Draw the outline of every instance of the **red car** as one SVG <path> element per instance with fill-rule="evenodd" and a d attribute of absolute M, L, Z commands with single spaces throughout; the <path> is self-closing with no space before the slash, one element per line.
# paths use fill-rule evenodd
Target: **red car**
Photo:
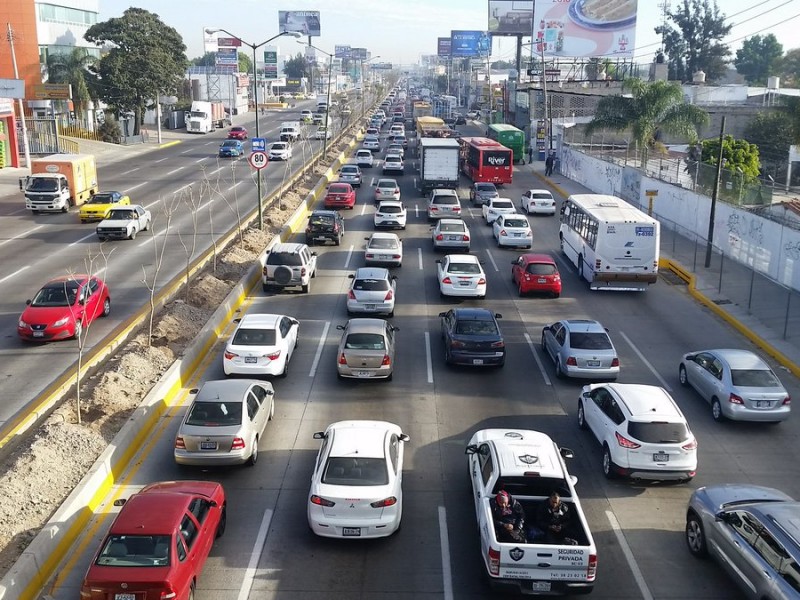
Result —
<path fill-rule="evenodd" d="M 239 126 L 234 126 L 229 130 L 228 135 L 228 139 L 244 140 L 248 139 L 248 133 L 246 128 Z"/>
<path fill-rule="evenodd" d="M 196 584 L 215 539 L 223 535 L 226 524 L 226 501 L 222 484 L 209 481 L 173 481 L 150 484 L 129 498 L 117 516 L 85 575 L 80 594 L 81 600 L 186 600 L 194 597 Z"/>
<path fill-rule="evenodd" d="M 546 254 L 522 254 L 517 260 L 512 262 L 512 278 L 518 289 L 519 296 L 532 292 L 548 293 L 557 298 L 561 293 L 562 285 L 560 275 L 554 260 Z"/>
<path fill-rule="evenodd" d="M 69 275 L 54 279 L 43 286 L 32 299 L 26 302 L 27 306 L 20 317 L 18 324 L 18 334 L 22 339 L 32 341 L 49 341 L 70 338 L 77 338 L 81 335 L 83 328 L 89 325 L 98 317 L 109 316 L 111 309 L 111 300 L 108 288 L 102 280 L 95 276 L 84 275 Z"/>
<path fill-rule="evenodd" d="M 354 189 L 350 184 L 342 183 L 333 183 L 328 188 L 324 200 L 324 208 L 329 209 L 344 208 L 353 209 L 356 201 L 356 193 Z"/>

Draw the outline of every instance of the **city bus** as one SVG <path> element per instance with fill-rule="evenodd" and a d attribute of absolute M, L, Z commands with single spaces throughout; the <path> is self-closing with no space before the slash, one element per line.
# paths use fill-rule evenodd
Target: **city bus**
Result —
<path fill-rule="evenodd" d="M 460 162 L 462 172 L 474 182 L 491 182 L 497 184 L 511 184 L 513 171 L 513 152 L 496 141 L 481 137 L 461 137 Z"/>
<path fill-rule="evenodd" d="M 660 241 L 660 223 L 656 220 L 618 197 L 598 194 L 578 194 L 570 196 L 564 203 L 561 210 L 559 238 L 562 252 L 576 267 L 579 277 L 586 279 L 593 290 L 643 291 L 657 281 Z"/>
<path fill-rule="evenodd" d="M 487 137 L 496 141 L 513 151 L 514 161 L 522 163 L 525 157 L 526 148 L 524 132 L 512 125 L 500 123 L 489 125 L 487 131 Z"/>

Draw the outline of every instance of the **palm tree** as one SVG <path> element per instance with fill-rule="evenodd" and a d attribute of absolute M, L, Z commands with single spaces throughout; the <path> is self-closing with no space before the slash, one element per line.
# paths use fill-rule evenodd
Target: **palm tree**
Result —
<path fill-rule="evenodd" d="M 600 100 L 594 118 L 586 126 L 586 134 L 590 135 L 601 129 L 608 129 L 616 131 L 631 130 L 632 137 L 640 154 L 642 165 L 646 164 L 648 150 L 661 145 L 659 140 L 661 132 L 684 136 L 692 143 L 696 141 L 699 128 L 709 123 L 709 116 L 705 111 L 684 101 L 681 88 L 678 84 L 664 81 L 646 82 L 639 79 L 628 79 L 623 84 L 623 90 L 630 89 L 630 97 L 621 95 L 607 96 Z"/>
<path fill-rule="evenodd" d="M 48 55 L 47 60 L 48 82 L 53 83 L 64 83 L 72 86 L 72 99 L 76 116 L 84 114 L 92 97 L 88 87 L 86 78 L 87 68 L 95 63 L 97 59 L 88 53 L 88 49 L 81 47 L 74 47 L 68 52 L 55 52 Z"/>

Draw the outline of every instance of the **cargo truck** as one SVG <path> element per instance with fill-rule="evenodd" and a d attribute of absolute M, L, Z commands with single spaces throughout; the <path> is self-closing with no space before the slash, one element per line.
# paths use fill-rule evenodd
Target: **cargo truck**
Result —
<path fill-rule="evenodd" d="M 412 112 L 412 116 L 414 124 L 416 127 L 417 120 L 421 117 L 428 117 L 432 116 L 432 105 L 428 102 L 418 102 L 413 102 Z"/>
<path fill-rule="evenodd" d="M 419 185 L 422 195 L 435 188 L 457 188 L 459 180 L 459 155 L 460 145 L 457 140 L 445 138 L 423 138 L 418 141 L 419 165 L 420 170 Z"/>
<path fill-rule="evenodd" d="M 187 132 L 194 133 L 207 133 L 212 131 L 216 128 L 222 128 L 232 123 L 227 116 L 223 103 L 219 102 L 197 101 L 193 101 L 191 107 L 190 113 L 186 123 Z"/>
<path fill-rule="evenodd" d="M 525 136 L 524 132 L 514 126 L 507 124 L 489 124 L 487 131 L 487 137 L 496 141 L 513 151 L 513 161 L 524 163 L 525 151 L 526 151 Z"/>
<path fill-rule="evenodd" d="M 85 202 L 98 191 L 97 173 L 94 155 L 56 154 L 46 157 L 36 158 L 31 161 L 31 175 L 20 179 L 19 184 L 26 201 L 26 208 L 35 214 L 39 212 L 67 212 L 71 206 L 77 206 Z"/>

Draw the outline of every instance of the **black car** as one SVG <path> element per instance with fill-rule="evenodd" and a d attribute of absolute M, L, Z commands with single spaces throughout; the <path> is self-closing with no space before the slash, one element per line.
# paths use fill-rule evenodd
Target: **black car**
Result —
<path fill-rule="evenodd" d="M 455 117 L 450 117 L 445 119 L 444 118 L 444 122 L 449 128 L 454 129 L 457 123 L 457 118 Z"/>
<path fill-rule="evenodd" d="M 318 241 L 331 241 L 337 246 L 339 246 L 343 237 L 345 229 L 343 217 L 336 211 L 328 210 L 316 210 L 310 215 L 307 227 L 305 232 L 307 245 L 312 246 Z"/>
<path fill-rule="evenodd" d="M 455 116 L 455 125 L 466 125 L 466 119 L 464 115 L 459 114 Z"/>
<path fill-rule="evenodd" d="M 445 363 L 450 364 L 457 364 L 473 366 L 490 366 L 503 367 L 505 360 L 505 346 L 504 339 L 497 320 L 501 315 L 484 308 L 455 308 L 439 314 L 441 321 L 441 332 L 445 347 Z"/>

